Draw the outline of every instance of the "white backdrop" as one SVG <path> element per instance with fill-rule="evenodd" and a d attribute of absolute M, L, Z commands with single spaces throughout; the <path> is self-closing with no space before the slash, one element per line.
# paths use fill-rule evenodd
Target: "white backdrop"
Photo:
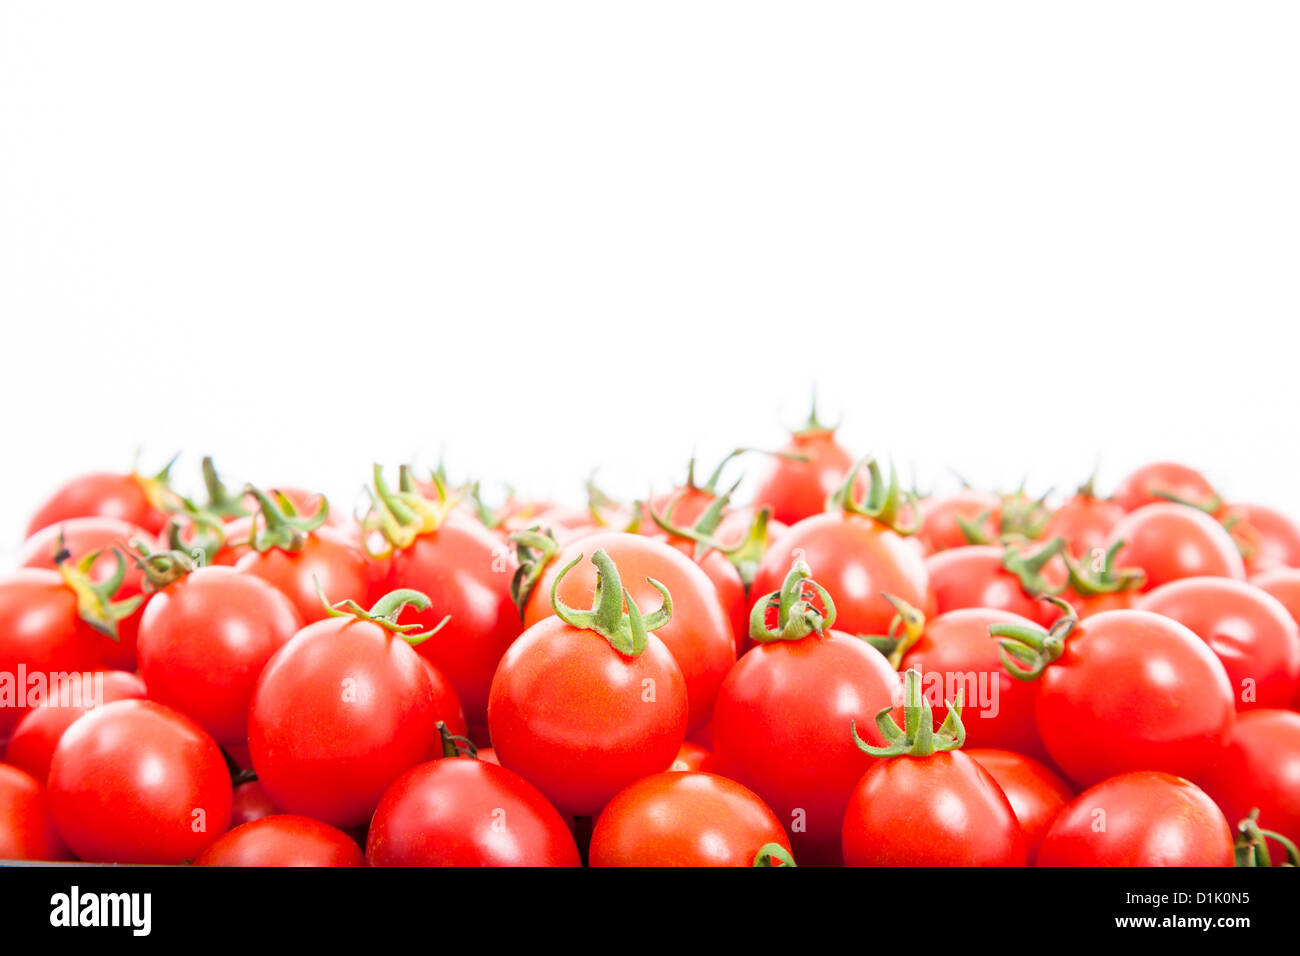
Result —
<path fill-rule="evenodd" d="M 136 446 L 153 465 L 184 449 L 183 479 L 206 451 L 233 477 L 312 484 L 351 502 L 371 460 L 446 459 L 452 470 L 576 500 L 593 465 L 615 493 L 634 494 L 678 476 L 692 447 L 710 458 L 736 443 L 777 444 L 815 380 L 845 419 L 844 438 L 949 483 L 948 465 L 979 482 L 1069 486 L 1102 460 L 1104 486 L 1141 459 L 1173 456 L 1201 466 L 1232 495 L 1300 509 L 1295 473 L 1300 235 L 1300 8 L 1287 3 L 692 3 L 271 3 L 7 2 L 0 6 L 0 399 L 5 429 L 0 551 L 8 549 L 50 483 L 85 469 L 127 469 Z"/>

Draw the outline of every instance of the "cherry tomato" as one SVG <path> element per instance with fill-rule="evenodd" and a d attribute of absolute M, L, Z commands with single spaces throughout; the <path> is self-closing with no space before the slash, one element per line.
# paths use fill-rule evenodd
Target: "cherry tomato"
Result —
<path fill-rule="evenodd" d="M 30 709 L 15 726 L 4 754 L 4 761 L 25 770 L 44 784 L 47 779 L 54 750 L 67 728 L 92 708 L 117 700 L 147 697 L 144 682 L 137 675 L 119 671 L 105 671 L 80 679 L 74 684 L 63 684 L 57 693 L 40 706 Z"/>
<path fill-rule="evenodd" d="M 255 683 L 270 657 L 302 627 L 303 619 L 289 598 L 265 581 L 224 566 L 200 567 L 169 583 L 149 600 L 140 625 L 138 651 L 141 675 L 152 698 L 190 716 L 221 743 L 243 743 L 247 738 L 248 709 Z"/>
<path fill-rule="evenodd" d="M 265 817 L 234 827 L 209 845 L 193 862 L 197 866 L 238 867 L 344 867 L 364 865 L 365 859 L 359 846 L 348 834 L 332 826 L 307 817 L 287 814 Z"/>
<path fill-rule="evenodd" d="M 1245 579 L 1245 567 L 1237 546 L 1228 532 L 1212 517 L 1196 509 L 1177 503 L 1161 502 L 1142 506 L 1125 516 L 1112 530 L 1110 543 L 1124 542 L 1115 557 L 1116 566 L 1141 568 L 1147 575 L 1145 589 L 1149 590 L 1171 581 L 1194 576 L 1214 576 Z"/>
<path fill-rule="evenodd" d="M 372 866 L 581 866 L 576 843 L 561 815 L 535 787 L 514 772 L 495 764 L 470 758 L 446 757 L 418 765 L 396 780 L 384 795 L 375 812 L 367 840 L 366 856 Z"/>
<path fill-rule="evenodd" d="M 1171 462 L 1156 462 L 1138 468 L 1125 477 L 1116 489 L 1112 497 L 1126 511 L 1130 512 L 1149 504 L 1174 500 L 1211 513 L 1219 509 L 1221 500 L 1213 487 L 1201 473 L 1187 466 Z"/>
<path fill-rule="evenodd" d="M 683 742 L 677 756 L 668 769 L 674 772 L 693 771 L 714 772 L 717 762 L 713 752 L 697 743 L 688 740 Z"/>
<path fill-rule="evenodd" d="M 1224 812 L 1230 824 L 1236 825 L 1254 809 L 1260 809 L 1259 824 L 1265 829 L 1277 832 L 1300 844 L 1300 714 L 1290 710 L 1262 709 L 1240 715 L 1224 749 L 1215 763 L 1196 779 Z"/>
<path fill-rule="evenodd" d="M 1235 691 L 1238 710 L 1288 706 L 1300 688 L 1300 629 L 1282 604 L 1265 591 L 1253 585 L 1228 578 L 1196 577 L 1172 581 L 1148 593 L 1137 606 L 1141 609 L 1161 614 L 1183 623 L 1205 641 L 1224 666 Z"/>
<path fill-rule="evenodd" d="M 948 549 L 925 559 L 925 569 L 935 594 L 935 607 L 940 614 L 963 608 L 997 609 L 1047 624 L 1057 615 L 1056 610 L 1026 590 L 1022 580 L 1032 583 L 1037 594 L 1063 585 L 1064 568 L 1055 558 L 1038 572 L 1029 567 L 1019 576 L 1007 567 L 1023 567 L 1028 555 L 1018 555 L 1003 546 L 972 545 Z M 1034 544 L 1031 552 L 1038 555 L 1045 546 Z"/>
<path fill-rule="evenodd" d="M 1246 558 L 1248 571 L 1252 574 L 1276 567 L 1300 568 L 1300 524 L 1281 512 L 1263 505 L 1243 503 L 1237 503 L 1232 506 L 1233 512 L 1241 515 L 1253 532 L 1251 539 L 1255 551 Z"/>
<path fill-rule="evenodd" d="M 275 806 L 257 780 L 251 780 L 235 786 L 230 825 L 232 829 L 246 823 L 269 816 L 279 814 L 280 810 Z"/>
<path fill-rule="evenodd" d="M 835 430 L 818 424 L 814 413 L 807 426 L 793 433 L 790 440 L 781 450 L 782 456 L 773 457 L 766 473 L 760 479 L 754 491 L 754 506 L 771 508 L 773 517 L 782 523 L 793 524 L 824 511 L 829 497 L 842 485 L 854 462 L 853 456 L 841 446 L 835 437 Z"/>
<path fill-rule="evenodd" d="M 1110 540 L 1113 527 L 1125 516 L 1125 508 L 1115 500 L 1101 498 L 1080 491 L 1053 512 L 1041 534 L 1043 540 L 1059 536 L 1067 542 L 1068 553 L 1073 557 L 1082 559 L 1099 552 L 1104 553 Z"/>
<path fill-rule="evenodd" d="M 1224 815 L 1207 795 L 1188 780 L 1166 773 L 1142 769 L 1108 778 L 1080 794 L 1058 816 L 1043 839 L 1036 862 L 1041 866 L 1232 866 L 1234 861 L 1234 835 Z"/>
<path fill-rule="evenodd" d="M 163 480 L 140 475 L 97 472 L 75 477 L 55 491 L 34 513 L 28 524 L 27 537 L 51 525 L 71 519 L 96 516 L 117 519 L 144 529 L 151 535 L 157 535 L 167 522 L 168 514 L 164 507 L 166 488 Z"/>
<path fill-rule="evenodd" d="M 924 508 L 921 526 L 918 537 L 930 553 L 981 543 L 996 541 L 1001 531 L 1002 500 L 999 495 L 971 488 L 967 488 L 945 498 L 928 500 Z M 979 541 L 972 541 L 963 527 L 963 523 L 978 532 Z"/>
<path fill-rule="evenodd" d="M 45 786 L 35 778 L 17 767 L 0 764 L 0 860 L 59 861 L 70 859 L 70 855 L 55 826 Z"/>
<path fill-rule="evenodd" d="M 1269 570 L 1261 572 L 1250 579 L 1252 584 L 1273 596 L 1286 608 L 1296 622 L 1300 625 L 1300 569 L 1275 567 Z"/>
<path fill-rule="evenodd" d="M 791 848 L 781 822 L 756 794 L 734 781 L 709 773 L 688 771 L 657 773 L 633 783 L 613 798 L 598 817 L 593 830 L 589 857 L 591 866 L 752 866 L 760 850 L 773 843 L 789 854 Z"/>
<path fill-rule="evenodd" d="M 1025 838 L 1027 863 L 1033 865 L 1043 838 L 1061 810 L 1072 801 L 1074 794 L 1064 780 L 1043 764 L 1023 754 L 1006 750 L 970 748 L 961 751 L 976 761 L 988 771 L 1006 796 L 1014 811 Z"/>
<path fill-rule="evenodd" d="M 324 593 L 332 601 L 350 599 L 367 604 L 377 591 L 383 590 L 376 581 L 373 567 L 357 544 L 340 531 L 322 526 L 306 535 L 299 550 L 287 551 L 275 546 L 263 552 L 253 551 L 238 560 L 235 567 L 239 572 L 265 580 L 287 596 L 306 623 L 321 621 L 328 616 L 319 594 Z"/>
<path fill-rule="evenodd" d="M 184 715 L 154 701 L 125 699 L 93 709 L 69 727 L 55 749 L 49 773 L 49 794 L 55 822 L 66 844 L 80 860 L 96 862 L 176 864 L 193 859 L 228 827 L 232 801 L 231 778 L 218 746 L 201 727 Z"/>

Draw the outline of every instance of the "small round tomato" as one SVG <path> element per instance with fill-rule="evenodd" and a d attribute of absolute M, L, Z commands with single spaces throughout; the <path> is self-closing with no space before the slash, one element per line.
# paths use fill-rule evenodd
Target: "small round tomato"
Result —
<path fill-rule="evenodd" d="M 246 823 L 280 813 L 257 780 L 249 780 L 235 786 L 230 824 L 232 829 Z"/>
<path fill-rule="evenodd" d="M 289 598 L 265 581 L 227 567 L 214 566 L 189 569 L 173 553 L 154 556 L 150 571 L 159 573 L 159 589 L 148 602 L 139 628 L 138 653 L 141 676 L 149 690 L 149 697 L 190 716 L 222 744 L 240 744 L 247 740 L 248 711 L 254 686 L 268 659 L 302 627 L 303 619 Z M 166 561 L 171 571 L 164 571 L 158 561 Z"/>
<path fill-rule="evenodd" d="M 1260 809 L 1259 820 L 1261 826 L 1300 844 L 1300 714 L 1289 710 L 1263 709 L 1240 715 L 1223 751 L 1212 766 L 1196 779 L 1224 812 L 1231 824 L 1236 825 L 1254 809 Z"/>
<path fill-rule="evenodd" d="M 1087 486 L 1082 489 L 1053 512 L 1041 534 L 1044 539 L 1060 537 L 1066 541 L 1068 554 L 1076 558 L 1082 558 L 1099 551 L 1104 553 L 1114 527 L 1125 514 L 1125 508 L 1115 500 L 1096 497 Z"/>
<path fill-rule="evenodd" d="M 45 785 L 19 768 L 0 764 L 0 860 L 49 861 L 61 861 L 69 859 L 70 855 L 55 826 Z"/>
<path fill-rule="evenodd" d="M 311 818 L 289 814 L 281 814 L 265 817 L 234 827 L 209 845 L 193 862 L 197 866 L 236 867 L 347 867 L 364 865 L 365 859 L 359 846 L 348 834 L 334 827 Z"/>
<path fill-rule="evenodd" d="M 1223 665 L 1235 690 L 1238 710 L 1288 706 L 1300 688 L 1300 629 L 1282 604 L 1269 593 L 1247 582 L 1215 577 L 1193 577 L 1170 582 L 1148 593 L 1137 606 L 1141 609 L 1158 613 L 1184 624 L 1205 641 Z"/>
<path fill-rule="evenodd" d="M 1119 484 L 1112 497 L 1129 513 L 1151 503 L 1175 501 L 1191 506 L 1208 513 L 1215 513 L 1221 505 L 1221 499 L 1209 481 L 1199 472 L 1187 466 L 1171 462 L 1155 462 L 1138 468 L 1125 477 Z"/>
<path fill-rule="evenodd" d="M 1239 550 L 1228 531 L 1208 514 L 1185 505 L 1169 502 L 1160 502 L 1143 506 L 1122 518 L 1112 530 L 1110 544 L 1122 543 L 1115 556 L 1116 566 L 1141 568 L 1146 574 L 1145 590 L 1149 590 L 1171 581 L 1194 576 L 1217 576 L 1238 579 L 1245 579 L 1245 567 Z"/>
<path fill-rule="evenodd" d="M 105 472 L 88 473 L 72 479 L 59 488 L 36 511 L 28 523 L 27 536 L 65 520 L 94 516 L 117 519 L 144 529 L 151 535 L 157 535 L 167 522 L 166 501 L 171 494 L 166 487 L 166 471 L 151 479 L 137 473 L 125 474 Z"/>
<path fill-rule="evenodd" d="M 651 631 L 663 626 L 677 610 L 673 599 L 664 585 L 654 582 L 664 602 L 658 611 L 643 618 L 630 592 L 625 592 L 619 570 L 604 550 L 597 550 L 591 560 L 598 569 L 592 611 L 581 612 L 567 606 L 561 597 L 568 572 L 580 558 L 561 569 L 551 589 L 555 614 L 530 626 L 508 650 L 496 672 L 489 697 L 488 720 L 491 741 L 501 765 L 522 775 L 563 812 L 579 816 L 594 815 L 621 789 L 636 779 L 667 769 L 679 751 L 688 725 L 687 685 L 673 654 Z M 682 555 L 668 547 L 675 559 Z"/>
<path fill-rule="evenodd" d="M 945 498 L 931 500 L 926 503 L 918 536 L 929 553 L 975 544 L 984 544 L 995 541 L 1001 532 L 1002 500 L 999 495 L 972 488 L 966 488 Z"/>
<path fill-rule="evenodd" d="M 5 762 L 24 769 L 40 781 L 46 782 L 55 748 L 68 727 L 92 708 L 117 700 L 147 697 L 144 682 L 136 675 L 121 671 L 104 671 L 88 675 L 74 675 L 77 679 L 61 685 L 58 692 L 40 706 L 30 709 L 15 726 L 4 753 Z"/>
<path fill-rule="evenodd" d="M 1300 525 L 1289 516 L 1275 509 L 1263 505 L 1247 503 L 1237 503 L 1231 506 L 1231 511 L 1240 515 L 1253 532 L 1251 536 L 1254 551 L 1247 558 L 1248 571 L 1253 574 L 1276 567 L 1300 568 Z"/>
<path fill-rule="evenodd" d="M 1031 551 L 1018 546 L 974 545 L 952 548 L 925 559 L 925 568 L 935 595 L 935 606 L 939 614 L 963 608 L 981 608 L 1003 610 L 1047 625 L 1055 615 L 1055 610 L 1038 599 L 1038 595 L 1051 592 L 1064 583 L 1065 569 L 1056 557 L 1065 546 L 1062 538 L 1043 545 L 1034 545 Z"/>
<path fill-rule="evenodd" d="M 1273 596 L 1285 607 L 1296 622 L 1300 625 L 1300 569 L 1275 567 L 1251 577 L 1251 583 Z"/>
<path fill-rule="evenodd" d="M 686 740 L 681 747 L 676 758 L 668 769 L 674 772 L 694 771 L 707 772 L 713 772 L 717 763 L 715 756 L 710 750 L 699 744 Z"/>
<path fill-rule="evenodd" d="M 808 422 L 792 434 L 790 440 L 772 460 L 770 466 L 754 488 L 755 507 L 769 507 L 775 519 L 786 524 L 792 524 L 825 511 L 828 498 L 842 485 L 854 462 L 852 455 L 836 440 L 834 428 L 827 427 L 818 421 L 815 406 Z"/>
<path fill-rule="evenodd" d="M 264 551 L 255 550 L 238 560 L 235 567 L 239 572 L 259 578 L 275 587 L 289 598 L 305 622 L 310 623 L 322 620 L 328 615 L 319 595 L 323 592 L 332 598 L 368 601 L 376 589 L 373 569 L 358 545 L 343 534 L 329 527 L 320 527 L 306 537 L 297 550 L 285 550 L 277 546 Z"/>
<path fill-rule="evenodd" d="M 421 764 L 397 779 L 384 795 L 377 808 L 368 833 L 366 855 L 371 866 L 581 866 L 581 861 L 574 838 L 561 815 L 534 786 L 512 771 L 482 760 L 449 756 Z"/>
<path fill-rule="evenodd" d="M 303 628 L 271 658 L 255 684 L 248 719 L 250 755 L 259 781 L 276 807 L 345 828 L 367 823 L 387 787 L 406 770 L 428 759 L 438 738 L 437 722 L 445 717 L 436 710 L 428 668 L 408 642 L 428 635 L 413 635 L 396 620 L 408 603 L 423 610 L 428 601 L 419 592 L 399 591 L 384 597 L 368 613 L 355 606 Z"/>
<path fill-rule="evenodd" d="M 688 771 L 659 773 L 635 782 L 614 797 L 600 814 L 593 829 L 589 858 L 592 867 L 631 866 L 752 866 L 761 851 L 776 843 L 787 855 L 792 851 L 781 822 L 756 794 L 732 780 L 709 773 Z"/>
<path fill-rule="evenodd" d="M 1073 792 L 1064 780 L 1043 764 L 1023 754 L 1006 750 L 970 748 L 962 751 L 986 769 L 1005 794 L 1019 822 L 1026 841 L 1027 864 L 1034 865 L 1043 837 L 1058 815 L 1074 798 Z"/>
<path fill-rule="evenodd" d="M 228 768 L 217 744 L 201 727 L 184 715 L 152 700 L 118 700 L 92 710 L 68 727 L 55 750 L 49 773 L 49 794 L 55 822 L 66 844 L 80 860 L 97 862 L 175 864 L 191 860 L 228 827 L 232 802 L 232 788 Z"/>
<path fill-rule="evenodd" d="M 1185 779 L 1167 773 L 1144 770 L 1125 773 L 1105 780 L 1080 794 L 1061 812 L 1044 837 L 1036 860 L 1039 866 L 1233 866 L 1235 837 L 1224 815 L 1205 793 Z"/>

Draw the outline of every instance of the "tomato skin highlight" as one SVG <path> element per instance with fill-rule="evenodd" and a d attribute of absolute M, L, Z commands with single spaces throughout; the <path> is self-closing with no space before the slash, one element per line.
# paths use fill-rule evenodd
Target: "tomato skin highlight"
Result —
<path fill-rule="evenodd" d="M 167 521 L 167 513 L 154 506 L 146 489 L 147 480 L 138 475 L 106 472 L 94 472 L 74 477 L 56 490 L 32 515 L 26 533 L 27 538 L 50 526 L 69 519 L 88 517 L 112 518 L 132 524 L 155 536 L 161 532 Z"/>
<path fill-rule="evenodd" d="M 687 686 L 674 657 L 654 633 L 648 636 L 648 648 L 637 657 L 626 657 L 597 632 L 575 629 L 554 615 L 531 626 L 511 645 L 496 671 L 489 698 L 488 721 L 492 746 L 501 765 L 524 777 L 561 811 L 576 816 L 596 815 L 612 796 L 635 780 L 670 767 L 685 737 L 688 717 Z"/>
<path fill-rule="evenodd" d="M 78 859 L 93 862 L 176 864 L 193 859 L 229 826 L 233 792 L 227 766 L 215 741 L 189 718 L 159 703 L 125 698 L 94 709 L 67 728 L 54 752 L 49 775 L 49 792 L 54 819 L 63 840 Z"/>
<path fill-rule="evenodd" d="M 4 762 L 26 771 L 44 784 L 48 779 L 50 764 L 57 744 L 68 727 L 91 709 L 83 686 L 82 705 L 62 694 L 58 701 L 50 701 L 29 710 L 14 728 L 4 753 Z M 96 706 L 122 699 L 141 699 L 147 696 L 145 685 L 137 675 L 121 671 L 107 671 L 102 673 L 102 695 L 90 690 L 98 699 L 93 702 Z"/>
<path fill-rule="evenodd" d="M 996 609 L 1012 613 L 1044 625 L 1049 624 L 1058 613 L 1052 606 L 1026 593 L 1018 578 L 1003 567 L 1004 548 L 994 545 L 968 545 L 949 549 L 931 556 L 925 560 L 925 567 L 934 595 L 934 606 L 938 615 L 964 608 Z M 1052 573 L 1045 568 L 1044 577 Z M 1060 577 L 1064 578 L 1062 565 Z"/>
<path fill-rule="evenodd" d="M 1124 541 L 1115 558 L 1116 568 L 1137 567 L 1146 572 L 1147 578 L 1142 590 L 1148 591 L 1171 581 L 1189 577 L 1216 576 L 1245 580 L 1245 566 L 1237 546 L 1230 535 L 1214 518 L 1194 508 L 1171 502 L 1160 502 L 1142 506 L 1126 515 L 1112 530 L 1109 544 Z"/>
<path fill-rule="evenodd" d="M 207 847 L 194 861 L 195 866 L 239 867 L 347 867 L 364 865 L 364 855 L 355 841 L 341 830 L 311 818 L 288 814 L 279 814 L 258 819 L 232 828 Z"/>
<path fill-rule="evenodd" d="M 677 756 L 667 770 L 673 772 L 696 771 L 711 773 L 715 773 L 718 762 L 712 751 L 697 743 L 687 740 L 682 744 Z"/>
<path fill-rule="evenodd" d="M 1184 578 L 1164 585 L 1146 594 L 1137 606 L 1179 621 L 1203 639 L 1223 664 L 1233 686 L 1238 710 L 1288 706 L 1300 689 L 1300 629 L 1281 603 L 1262 589 L 1247 583 L 1226 578 Z"/>
<path fill-rule="evenodd" d="M 1034 865 L 1041 842 L 1047 831 L 1060 813 L 1074 799 L 1074 793 L 1062 778 L 1043 764 L 1020 753 L 998 749 L 966 748 L 963 751 L 987 770 L 1005 794 L 1019 822 L 1026 841 L 1027 865 Z"/>
<path fill-rule="evenodd" d="M 1078 624 L 1065 643 L 1064 652 L 1041 676 L 1036 711 L 1039 733 L 1053 761 L 1074 784 L 1085 787 L 1129 770 L 1157 770 L 1192 778 L 1213 760 L 1232 729 L 1235 713 L 1233 689 L 1223 665 L 1204 642 L 1179 622 L 1147 611 L 1119 610 L 1099 613 Z"/>
<path fill-rule="evenodd" d="M 876 713 L 901 701 L 901 678 L 877 650 L 851 635 L 833 629 L 822 636 L 760 644 L 745 654 L 730 672 L 720 691 L 713 721 L 713 742 L 717 771 L 754 791 L 774 811 L 790 838 L 797 863 L 836 864 L 840 861 L 842 825 L 846 803 L 857 782 L 876 759 L 856 748 L 850 728 L 855 723 L 859 736 L 878 746 L 884 743 L 875 722 Z"/>
<path fill-rule="evenodd" d="M 376 579 L 375 566 L 368 560 L 358 544 L 338 530 L 326 526 L 309 533 L 300 551 L 288 552 L 274 547 L 264 552 L 251 551 L 237 561 L 234 567 L 240 572 L 260 578 L 285 594 L 308 624 L 326 619 L 328 615 L 320 595 L 333 604 L 349 598 L 366 607 L 386 591 Z"/>
<path fill-rule="evenodd" d="M 138 651 L 141 676 L 149 690 L 149 697 L 190 716 L 220 743 L 241 744 L 247 740 L 248 712 L 255 682 L 272 655 L 302 628 L 303 619 L 288 597 L 265 581 L 227 567 L 201 567 L 165 587 L 149 600 L 140 625 Z"/>
<path fill-rule="evenodd" d="M 55 825 L 45 784 L 18 767 L 0 764 L 0 859 L 30 861 L 64 861 L 72 858 L 62 840 Z"/>
<path fill-rule="evenodd" d="M 1053 513 L 1039 536 L 1039 540 L 1047 541 L 1058 535 L 1067 541 L 1068 552 L 1073 558 L 1084 559 L 1099 552 L 1104 554 L 1115 525 L 1124 517 L 1126 510 L 1117 501 L 1079 494 L 1066 501 Z"/>
<path fill-rule="evenodd" d="M 842 830 L 844 864 L 850 866 L 1025 866 L 1026 841 L 1010 802 L 989 772 L 967 754 L 956 750 L 917 757 L 906 755 L 882 759 L 864 774 L 848 799 Z"/>
<path fill-rule="evenodd" d="M 1231 825 L 1240 822 L 1256 807 L 1260 810 L 1259 823 L 1262 828 L 1278 832 L 1300 845 L 1300 713 L 1281 709 L 1261 709 L 1240 715 L 1225 748 L 1214 765 L 1196 779 L 1223 811 Z M 1270 841 L 1270 853 L 1275 863 L 1286 858 L 1278 843 Z"/>
<path fill-rule="evenodd" d="M 630 785 L 613 798 L 597 819 L 592 835 L 589 859 L 592 867 L 629 866 L 751 866 L 760 848 L 774 842 L 788 851 L 792 850 L 781 822 L 756 794 L 734 781 L 708 773 L 689 771 L 655 774 Z"/>
<path fill-rule="evenodd" d="M 1142 770 L 1111 777 L 1084 791 L 1060 813 L 1044 838 L 1037 859 L 1038 866 L 1232 866 L 1234 862 L 1233 832 L 1222 812 L 1204 792 L 1186 779 L 1166 773 Z M 1104 827 L 1098 827 L 1098 819 L 1104 819 Z"/>
<path fill-rule="evenodd" d="M 249 748 L 254 769 L 269 799 L 285 812 L 309 816 L 341 828 L 366 824 L 387 787 L 402 773 L 429 758 L 439 738 L 436 723 L 444 717 L 436 711 L 428 667 L 406 641 L 371 622 L 350 618 L 331 618 L 305 626 L 271 658 L 255 684 L 249 714 Z"/>
<path fill-rule="evenodd" d="M 394 782 L 379 803 L 368 834 L 366 856 L 371 866 L 582 866 L 574 838 L 564 819 L 536 788 L 519 775 L 496 764 L 470 758 L 446 757 L 416 766 Z"/>

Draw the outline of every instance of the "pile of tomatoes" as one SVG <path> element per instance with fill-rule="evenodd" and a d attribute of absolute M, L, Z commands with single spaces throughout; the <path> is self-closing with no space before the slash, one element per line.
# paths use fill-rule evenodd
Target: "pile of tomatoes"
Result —
<path fill-rule="evenodd" d="M 441 473 L 372 470 L 368 507 L 344 516 L 308 489 L 227 486 L 205 459 L 202 497 L 183 496 L 170 475 L 88 473 L 57 489 L 32 517 L 19 562 L 0 581 L 0 859 L 208 865 L 1286 865 L 1300 860 L 1300 525 L 1276 509 L 1224 499 L 1198 470 L 1167 462 L 1136 469 L 1104 498 L 1088 483 L 1064 500 L 1020 490 L 924 496 L 905 488 L 888 462 L 854 459 L 815 417 L 777 453 L 735 452 L 713 472 L 639 502 L 617 502 L 591 487 L 588 508 L 512 498 L 497 508 Z M 761 471 L 743 502 L 722 477 L 743 463 Z"/>

